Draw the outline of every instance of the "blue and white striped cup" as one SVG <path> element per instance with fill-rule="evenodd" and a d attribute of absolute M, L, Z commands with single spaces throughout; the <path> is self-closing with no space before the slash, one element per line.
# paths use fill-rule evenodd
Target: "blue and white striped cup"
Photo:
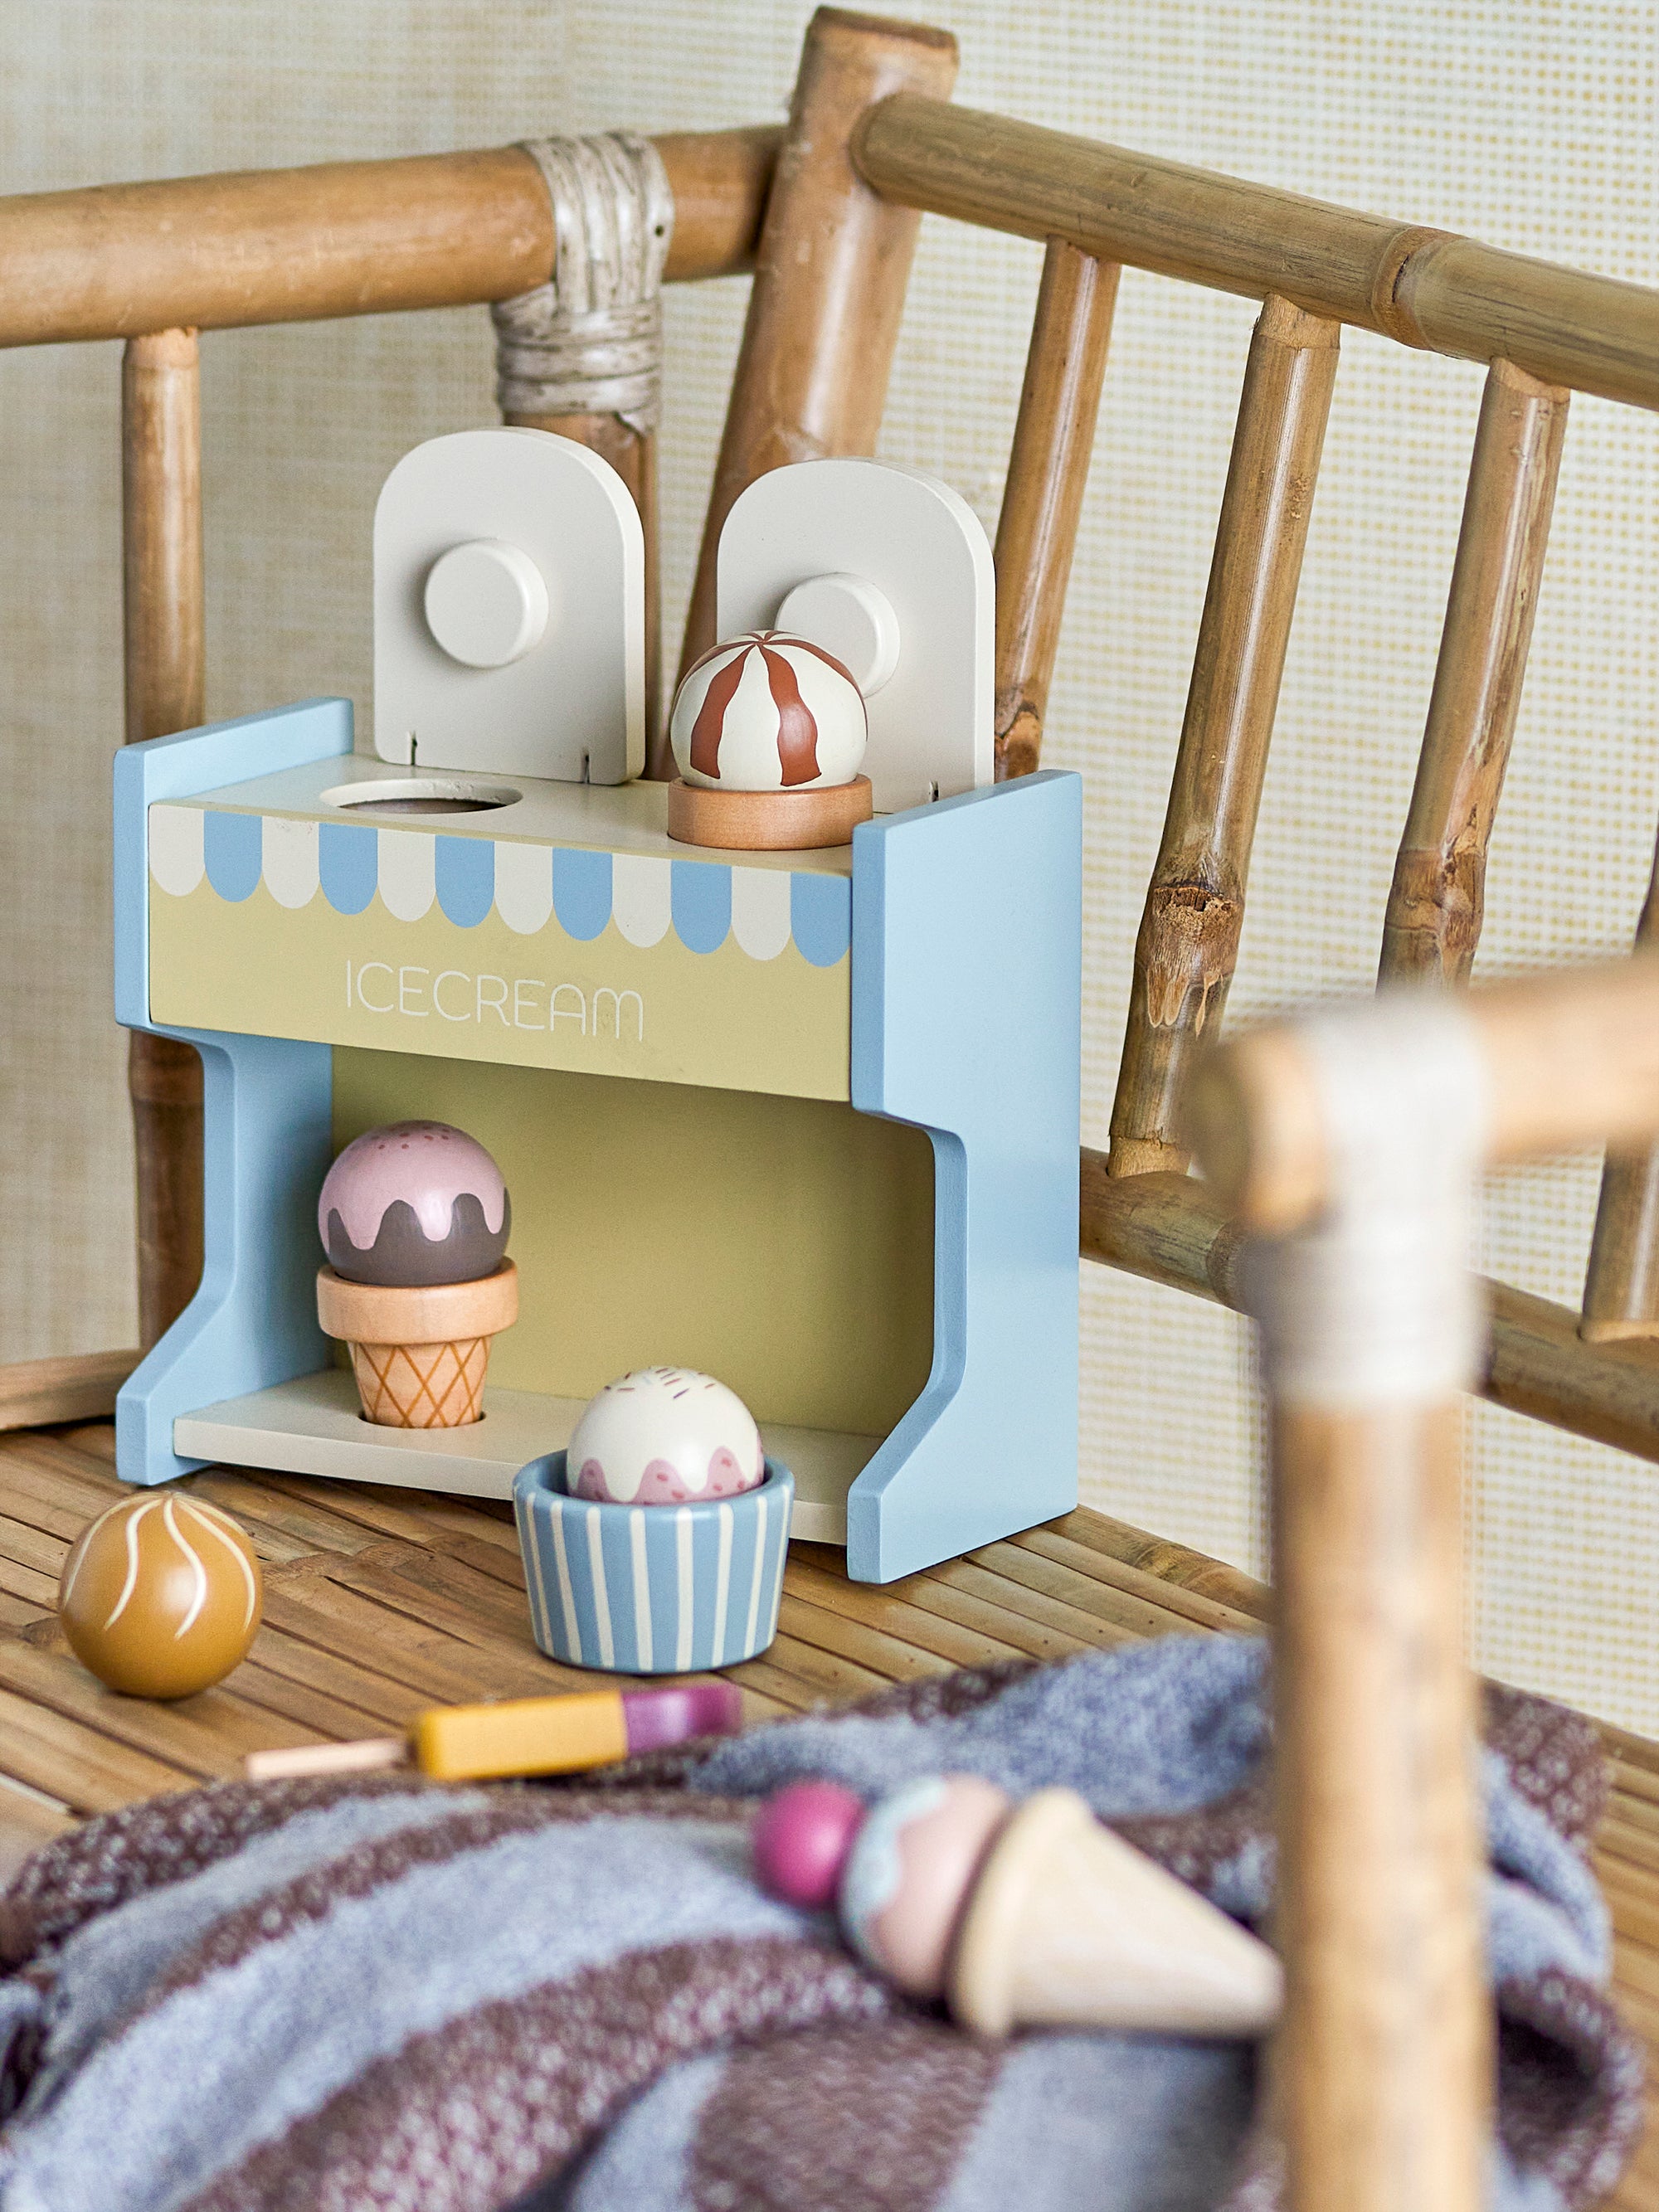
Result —
<path fill-rule="evenodd" d="M 739 1494 L 670 1506 L 594 1502 L 566 1494 L 566 1453 L 558 1450 L 527 1463 L 515 1478 L 514 1500 L 536 1643 L 551 1658 L 582 1667 L 639 1674 L 687 1672 L 733 1665 L 766 1650 L 775 1633 L 795 1484 L 787 1467 L 768 1458 L 762 1484 Z"/>

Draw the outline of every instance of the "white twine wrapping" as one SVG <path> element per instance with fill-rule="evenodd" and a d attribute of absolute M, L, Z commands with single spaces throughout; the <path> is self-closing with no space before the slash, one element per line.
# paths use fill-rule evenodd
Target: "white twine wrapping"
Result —
<path fill-rule="evenodd" d="M 661 334 L 660 283 L 674 222 L 672 195 L 661 159 L 650 139 L 619 131 L 592 137 L 523 142 L 545 178 L 555 217 L 555 264 L 550 282 L 492 307 L 497 343 L 497 399 L 503 414 L 615 414 L 641 434 L 656 428 L 660 408 Z"/>
<path fill-rule="evenodd" d="M 1293 1236 L 1251 1246 L 1244 1258 L 1246 1303 L 1260 1324 L 1266 1380 L 1275 1399 L 1305 1406 L 1355 1409 L 1437 1403 L 1473 1387 L 1480 1373 L 1487 1328 L 1484 1297 L 1469 1264 L 1475 1180 L 1483 1162 L 1490 1105 L 1486 1069 L 1472 1024 L 1458 1001 L 1440 991 L 1407 990 L 1305 1024 L 1299 1033 L 1318 1073 L 1328 1136 L 1330 1201 L 1316 1222 Z"/>

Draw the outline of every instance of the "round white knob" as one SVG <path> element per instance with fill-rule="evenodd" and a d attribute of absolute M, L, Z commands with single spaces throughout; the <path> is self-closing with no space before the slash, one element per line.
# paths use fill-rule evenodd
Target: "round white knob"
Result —
<path fill-rule="evenodd" d="M 807 580 L 790 591 L 778 610 L 775 627 L 817 643 L 842 664 L 866 699 L 888 682 L 897 665 L 901 642 L 898 622 L 890 601 L 877 586 L 853 574 L 834 574 Z"/>
<path fill-rule="evenodd" d="M 468 666 L 483 669 L 502 667 L 520 659 L 540 641 L 548 623 L 550 605 L 546 583 L 536 562 L 520 549 L 500 540 L 481 539 L 454 545 L 433 563 L 424 587 L 424 612 L 432 635 L 446 654 Z"/>

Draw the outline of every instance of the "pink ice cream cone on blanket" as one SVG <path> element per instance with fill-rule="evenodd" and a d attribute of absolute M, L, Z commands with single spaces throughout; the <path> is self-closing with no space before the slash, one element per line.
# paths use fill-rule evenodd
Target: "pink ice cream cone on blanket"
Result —
<path fill-rule="evenodd" d="M 365 1417 L 378 1424 L 412 1428 L 455 1427 L 479 1420 L 491 1340 L 518 1318 L 518 1271 L 505 1255 L 512 1212 L 501 1170 L 484 1147 L 459 1130 L 436 1121 L 410 1121 L 370 1130 L 347 1146 L 333 1163 L 319 1196 L 318 1226 L 329 1261 L 318 1276 L 319 1318 L 325 1332 L 348 1344 Z"/>
<path fill-rule="evenodd" d="M 770 1799 L 757 1818 L 752 1839 L 757 1877 L 770 1893 L 809 1908 L 836 1901 L 847 1940 L 869 1964 L 919 2000 L 945 1999 L 961 2026 L 989 2037 L 1036 2025 L 1237 2037 L 1261 2035 L 1277 2021 L 1283 1988 L 1279 1960 L 1265 1944 L 1097 1821 L 1083 1800 L 1069 1790 L 1043 1790 L 1016 1808 L 1002 1790 L 977 1777 L 932 1777 L 906 1785 L 868 1811 L 853 1792 L 824 1782 L 792 1784 Z"/>

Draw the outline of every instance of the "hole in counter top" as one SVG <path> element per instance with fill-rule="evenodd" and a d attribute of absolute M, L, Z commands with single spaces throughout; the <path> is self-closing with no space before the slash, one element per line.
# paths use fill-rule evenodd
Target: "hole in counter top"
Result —
<path fill-rule="evenodd" d="M 404 817 L 468 815 L 504 808 L 520 802 L 523 793 L 514 788 L 466 778 L 426 776 L 418 778 L 365 781 L 336 786 L 320 794 L 324 804 L 355 814 Z"/>

